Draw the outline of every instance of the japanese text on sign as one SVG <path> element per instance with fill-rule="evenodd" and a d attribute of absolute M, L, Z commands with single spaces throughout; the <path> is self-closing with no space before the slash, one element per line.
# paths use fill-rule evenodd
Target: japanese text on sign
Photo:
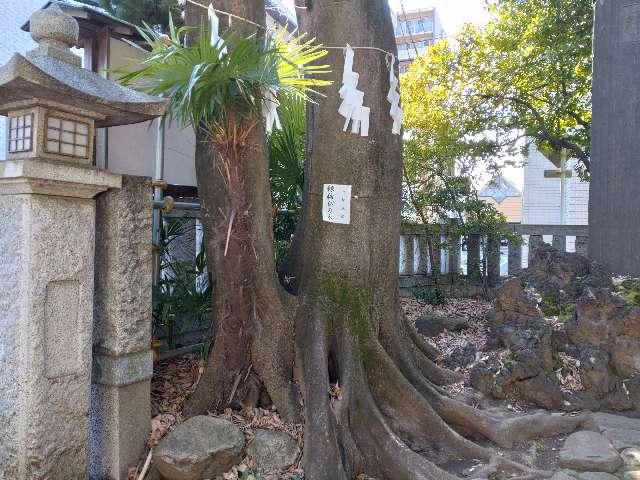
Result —
<path fill-rule="evenodd" d="M 324 184 L 323 191 L 323 220 L 331 223 L 346 224 L 350 224 L 350 211 L 351 195 L 352 185 Z"/>

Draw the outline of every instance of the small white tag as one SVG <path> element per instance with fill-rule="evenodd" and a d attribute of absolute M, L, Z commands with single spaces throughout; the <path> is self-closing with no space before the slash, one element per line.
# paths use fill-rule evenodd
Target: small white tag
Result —
<path fill-rule="evenodd" d="M 331 223 L 346 224 L 350 224 L 350 211 L 351 195 L 352 185 L 323 184 L 323 205 L 322 212 L 324 221 Z"/>

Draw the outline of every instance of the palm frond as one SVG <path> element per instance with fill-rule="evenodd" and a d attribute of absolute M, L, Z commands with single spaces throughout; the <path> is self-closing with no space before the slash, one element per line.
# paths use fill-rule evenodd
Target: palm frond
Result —
<path fill-rule="evenodd" d="M 119 70 L 121 83 L 137 86 L 151 94 L 169 99 L 168 118 L 178 120 L 183 126 L 193 126 L 205 124 L 221 126 L 230 113 L 240 118 L 259 118 L 264 91 L 275 92 L 279 98 L 292 97 L 309 100 L 317 93 L 315 89 L 331 83 L 318 77 L 330 71 L 329 66 L 316 63 L 328 52 L 311 40 L 304 40 L 303 36 L 296 37 L 285 32 L 275 35 L 240 37 L 232 32 L 225 33 L 216 45 L 210 45 L 208 26 L 203 23 L 198 28 L 190 27 L 176 28 L 171 19 L 169 25 L 169 35 L 160 34 L 147 25 L 138 30 L 151 51 L 141 63 L 127 71 Z M 194 35 L 199 38 L 191 45 L 185 45 L 185 39 Z"/>

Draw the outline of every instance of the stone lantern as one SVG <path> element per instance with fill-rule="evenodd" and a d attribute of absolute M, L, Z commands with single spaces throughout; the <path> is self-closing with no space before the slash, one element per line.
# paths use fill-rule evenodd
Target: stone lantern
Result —
<path fill-rule="evenodd" d="M 0 70 L 0 114 L 7 115 L 7 161 L 0 162 L 0 478 L 23 479 L 71 480 L 87 478 L 93 306 L 94 288 L 95 196 L 100 192 L 121 187 L 122 177 L 93 167 L 95 128 L 142 122 L 162 115 L 166 107 L 165 101 L 123 87 L 81 67 L 81 60 L 69 50 L 78 41 L 77 21 L 55 5 L 33 14 L 30 20 L 30 32 L 38 47 L 24 56 L 16 54 Z"/>

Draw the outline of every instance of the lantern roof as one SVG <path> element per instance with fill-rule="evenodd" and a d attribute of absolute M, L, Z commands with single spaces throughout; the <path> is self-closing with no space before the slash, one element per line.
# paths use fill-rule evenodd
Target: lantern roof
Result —
<path fill-rule="evenodd" d="M 136 123 L 159 117 L 166 111 L 167 101 L 123 86 L 81 67 L 81 59 L 71 52 L 70 48 L 77 43 L 79 31 L 78 23 L 72 16 L 66 13 L 54 2 L 47 9 L 36 11 L 29 20 L 31 37 L 38 43 L 38 47 L 25 55 L 15 54 L 0 70 L 0 114 L 26 106 L 37 104 L 49 105 L 93 118 L 97 127 L 104 127 Z"/>

